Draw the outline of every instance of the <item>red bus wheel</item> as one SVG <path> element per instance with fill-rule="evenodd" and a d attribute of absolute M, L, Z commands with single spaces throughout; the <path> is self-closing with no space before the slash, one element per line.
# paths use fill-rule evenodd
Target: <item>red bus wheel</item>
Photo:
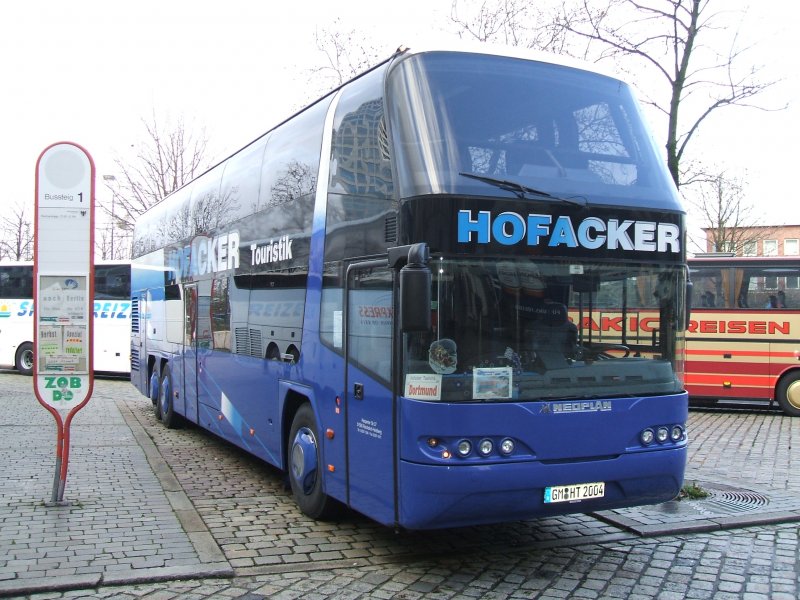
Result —
<path fill-rule="evenodd" d="M 800 371 L 793 371 L 784 376 L 780 381 L 776 389 L 776 398 L 782 410 L 787 414 L 794 417 L 800 417 Z"/>

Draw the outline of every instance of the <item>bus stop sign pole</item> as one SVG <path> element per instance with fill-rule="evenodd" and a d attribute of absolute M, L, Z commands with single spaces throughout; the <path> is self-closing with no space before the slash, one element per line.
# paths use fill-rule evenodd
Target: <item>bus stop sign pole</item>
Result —
<path fill-rule="evenodd" d="M 61 142 L 47 147 L 38 158 L 36 169 L 34 244 L 34 390 L 39 403 L 54 416 L 57 428 L 56 461 L 52 498 L 54 504 L 63 502 L 69 458 L 70 426 L 73 417 L 90 399 L 93 386 L 93 323 L 91 307 L 94 287 L 94 192 L 95 168 L 91 157 L 82 147 L 70 142 Z"/>

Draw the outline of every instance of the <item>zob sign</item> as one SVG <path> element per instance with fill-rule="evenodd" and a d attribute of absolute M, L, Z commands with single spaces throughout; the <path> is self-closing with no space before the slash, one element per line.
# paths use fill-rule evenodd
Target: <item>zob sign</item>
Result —
<path fill-rule="evenodd" d="M 61 404 L 72 402 L 77 395 L 82 395 L 84 387 L 82 378 L 78 376 L 60 377 L 48 376 L 44 376 L 45 385 L 44 387 L 45 393 L 49 398 L 52 404 L 57 407 Z"/>

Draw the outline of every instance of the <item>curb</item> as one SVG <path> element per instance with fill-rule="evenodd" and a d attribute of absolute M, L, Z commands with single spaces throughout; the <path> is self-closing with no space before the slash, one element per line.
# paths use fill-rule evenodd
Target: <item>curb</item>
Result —
<path fill-rule="evenodd" d="M 117 406 L 139 445 L 142 449 L 151 468 L 159 481 L 172 509 L 190 540 L 202 563 L 215 565 L 210 577 L 234 576 L 234 572 L 221 549 L 217 544 L 200 515 L 184 491 L 178 480 L 135 415 L 124 402 L 116 401 Z M 227 565 L 227 572 L 222 574 L 220 565 Z"/>
<path fill-rule="evenodd" d="M 719 531 L 757 526 L 796 522 L 800 522 L 800 510 L 781 511 L 757 513 L 746 515 L 709 517 L 678 522 L 651 524 L 644 524 L 636 520 L 607 512 L 589 513 L 591 517 L 642 537 L 655 537 L 665 535 Z"/>
<path fill-rule="evenodd" d="M 125 423 L 131 431 L 137 444 L 141 448 L 152 471 L 158 480 L 172 510 L 193 547 L 201 564 L 169 567 L 156 567 L 137 569 L 126 568 L 106 570 L 100 573 L 95 573 L 54 577 L 37 577 L 0 580 L 0 597 L 15 597 L 43 593 L 61 592 L 96 589 L 102 586 L 133 585 L 183 579 L 231 578 L 235 576 L 235 572 L 168 465 L 136 416 L 123 401 L 114 401 Z"/>
<path fill-rule="evenodd" d="M 130 569 L 94 574 L 41 578 L 19 579 L 0 581 L 0 597 L 15 597 L 50 592 L 64 592 L 76 590 L 96 589 L 102 586 L 110 586 L 142 584 L 181 579 L 228 578 L 232 576 L 232 569 L 227 563 L 221 564 L 212 564 L 202 565 L 201 571 L 194 566 Z"/>

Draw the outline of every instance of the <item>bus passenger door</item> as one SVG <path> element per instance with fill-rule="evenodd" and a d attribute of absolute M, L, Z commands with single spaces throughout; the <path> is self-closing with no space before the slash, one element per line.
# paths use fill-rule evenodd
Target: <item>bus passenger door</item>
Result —
<path fill-rule="evenodd" d="M 345 355 L 347 359 L 345 382 L 348 452 L 348 499 L 351 507 L 381 522 L 390 523 L 395 521 L 394 428 L 393 401 L 391 388 L 393 312 L 392 289 L 392 273 L 387 267 L 350 269 L 347 285 L 347 303 L 345 329 L 346 337 Z"/>
<path fill-rule="evenodd" d="M 176 409 L 189 421 L 197 423 L 198 419 L 197 403 L 198 387 L 198 293 L 197 284 L 187 284 L 184 289 L 184 329 L 183 352 L 183 367 L 184 381 L 182 398 L 176 398 Z"/>

